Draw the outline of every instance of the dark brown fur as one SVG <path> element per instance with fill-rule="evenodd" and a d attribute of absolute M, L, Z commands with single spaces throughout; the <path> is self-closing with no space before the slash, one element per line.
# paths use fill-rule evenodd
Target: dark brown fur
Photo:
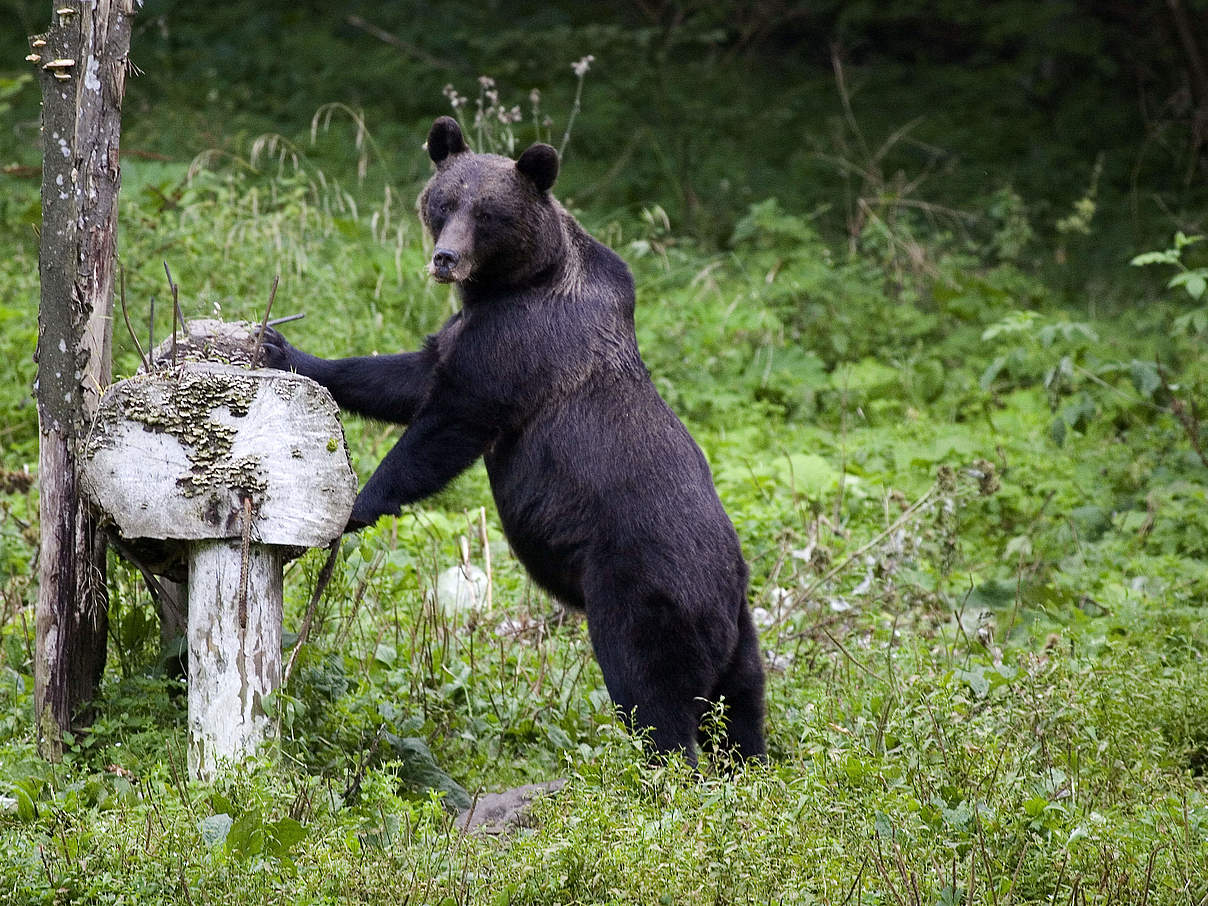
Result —
<path fill-rule="evenodd" d="M 358 496 L 351 526 L 369 524 L 435 492 L 483 455 L 502 525 L 513 549 L 537 582 L 566 604 L 586 611 L 591 641 L 610 693 L 621 714 L 649 732 L 657 751 L 681 750 L 692 759 L 702 717 L 714 702 L 725 701 L 722 745 L 743 757 L 763 757 L 764 678 L 758 641 L 746 600 L 747 570 L 735 532 L 716 494 L 707 463 L 686 429 L 657 394 L 639 355 L 634 329 L 633 280 L 622 259 L 587 234 L 548 192 L 557 175 L 557 155 L 548 145 L 535 145 L 516 160 L 468 151 L 456 122 L 446 117 L 434 123 L 427 145 L 437 170 L 420 197 L 420 214 L 436 244 L 430 271 L 436 280 L 456 283 L 464 305 L 419 352 L 326 361 L 296 350 L 273 331 L 265 344 L 268 362 L 309 375 L 327 386 L 344 409 L 409 426 Z"/>

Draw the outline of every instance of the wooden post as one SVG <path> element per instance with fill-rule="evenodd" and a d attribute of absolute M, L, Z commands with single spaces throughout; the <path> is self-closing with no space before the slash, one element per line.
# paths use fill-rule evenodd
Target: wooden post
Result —
<path fill-rule="evenodd" d="M 102 399 L 83 454 L 82 486 L 113 520 L 122 538 L 122 547 L 136 554 L 149 544 L 161 559 L 165 547 L 176 547 L 188 559 L 189 765 L 192 777 L 211 778 L 224 762 L 237 763 L 272 736 L 262 699 L 281 683 L 282 565 L 285 558 L 340 537 L 351 512 L 357 489 L 335 403 L 326 389 L 306 378 L 285 372 L 209 362 L 187 362 L 178 368 L 137 376 L 111 385 Z"/>
<path fill-rule="evenodd" d="M 193 544 L 189 550 L 188 681 L 189 740 L 188 761 L 192 777 L 210 777 L 223 762 L 236 763 L 271 737 L 271 723 L 263 708 L 263 698 L 282 684 L 282 555 L 279 546 L 250 545 L 247 565 L 243 564 L 241 543 L 218 540 Z"/>
<path fill-rule="evenodd" d="M 39 71 L 43 100 L 42 135 L 43 142 L 42 223 L 39 256 L 41 288 L 36 390 L 41 434 L 39 464 L 41 549 L 36 617 L 35 704 L 39 751 L 50 760 L 61 758 L 62 734 L 82 718 L 81 707 L 92 699 L 104 668 L 107 627 L 104 538 L 95 518 L 78 494 L 77 449 L 84 425 L 109 378 L 117 194 L 121 183 L 118 162 L 120 119 L 134 0 L 61 0 L 53 5 L 54 24 L 46 34 L 32 37 L 30 60 Z"/>

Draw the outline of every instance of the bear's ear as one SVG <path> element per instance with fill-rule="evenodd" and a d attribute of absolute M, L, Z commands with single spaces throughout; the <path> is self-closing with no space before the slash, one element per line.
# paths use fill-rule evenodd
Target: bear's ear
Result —
<path fill-rule="evenodd" d="M 516 163 L 517 170 L 530 179 L 535 185 L 539 192 L 545 193 L 555 182 L 558 174 L 559 162 L 557 151 L 548 144 L 538 143 L 525 150 Z"/>
<path fill-rule="evenodd" d="M 426 146 L 430 157 L 433 162 L 439 165 L 449 156 L 466 151 L 467 147 L 458 122 L 450 116 L 442 116 L 436 120 L 430 130 Z"/>

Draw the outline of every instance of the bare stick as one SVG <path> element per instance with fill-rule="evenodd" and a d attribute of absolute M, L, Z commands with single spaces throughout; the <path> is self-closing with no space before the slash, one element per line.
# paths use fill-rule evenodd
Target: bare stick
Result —
<path fill-rule="evenodd" d="M 1204 465 L 1208 468 L 1208 456 L 1202 446 L 1199 438 L 1200 432 L 1200 423 L 1194 400 L 1188 397 L 1188 403 L 1184 403 L 1174 392 L 1167 380 L 1164 370 L 1158 360 L 1156 369 L 1164 389 L 1171 399 L 1170 410 L 1182 427 L 1186 436 L 1194 451 Z"/>
<path fill-rule="evenodd" d="M 862 663 L 827 630 L 824 628 L 820 628 L 823 634 L 848 660 L 860 670 L 880 682 L 890 684 L 886 679 Z"/>
<path fill-rule="evenodd" d="M 820 586 L 843 571 L 852 563 L 908 522 L 920 508 L 926 504 L 937 489 L 938 485 L 933 485 L 919 498 L 891 525 L 813 582 L 796 598 L 794 603 L 807 600 Z"/>
<path fill-rule="evenodd" d="M 267 322 L 267 326 L 275 326 L 303 319 L 306 315 L 305 312 L 300 312 L 295 314 L 272 319 Z"/>
<path fill-rule="evenodd" d="M 147 565 L 141 560 L 136 552 L 120 539 L 118 534 L 114 533 L 109 536 L 109 541 L 118 551 L 122 557 L 134 565 L 141 573 L 156 602 L 163 601 L 163 606 L 169 606 L 175 602 L 175 597 L 169 593 Z"/>
<path fill-rule="evenodd" d="M 577 63 L 572 65 L 577 77 L 577 83 L 575 95 L 562 139 L 557 150 L 558 158 L 561 159 L 569 142 L 575 120 L 581 109 L 581 97 L 586 73 L 588 69 L 588 64 L 594 60 L 589 56 L 584 58 Z"/>
<path fill-rule="evenodd" d="M 247 595 L 249 572 L 252 515 L 252 502 L 251 497 L 244 497 L 242 509 L 241 556 L 241 566 L 237 604 L 239 625 L 240 629 L 247 629 Z"/>
<path fill-rule="evenodd" d="M 155 298 L 153 294 L 150 298 L 150 310 L 148 322 L 148 330 L 149 334 L 148 343 L 148 347 L 150 359 L 150 365 L 153 369 L 155 365 L 154 354 L 154 329 L 155 307 Z"/>
<path fill-rule="evenodd" d="M 282 687 L 287 684 L 292 673 L 296 659 L 301 648 L 307 640 L 317 605 L 323 594 L 333 574 L 335 562 L 339 552 L 341 539 L 337 538 L 330 545 L 328 557 L 317 578 L 299 634 L 297 641 L 291 653 L 283 674 Z"/>
<path fill-rule="evenodd" d="M 183 330 L 185 322 L 179 303 L 177 284 L 172 279 L 168 265 L 165 259 L 164 266 L 173 301 L 173 318 L 172 351 L 173 367 L 177 366 L 177 329 L 178 323 Z"/>
<path fill-rule="evenodd" d="M 267 327 L 271 310 L 275 297 L 279 283 L 279 275 L 275 275 L 273 280 L 267 305 L 261 324 L 256 336 L 252 352 L 250 365 L 253 369 L 257 367 L 260 351 L 263 341 L 264 333 Z"/>
<path fill-rule="evenodd" d="M 485 507 L 479 507 L 479 522 L 478 527 L 480 539 L 482 545 L 485 570 L 486 574 L 486 592 L 485 596 L 486 608 L 488 612 L 492 609 L 493 587 L 491 553 L 488 538 Z"/>
<path fill-rule="evenodd" d="M 830 50 L 832 67 L 835 76 L 837 88 L 844 111 L 845 118 L 859 145 L 865 160 L 869 162 L 872 158 L 865 139 L 852 110 L 850 99 L 850 93 L 846 83 L 840 51 L 838 43 L 832 43 Z"/>
<path fill-rule="evenodd" d="M 381 28 L 357 15 L 348 15 L 345 20 L 348 24 L 365 32 L 385 43 L 395 47 L 417 60 L 435 68 L 453 71 L 465 71 L 465 66 L 457 66 L 433 56 L 427 53 L 418 47 Z"/>
<path fill-rule="evenodd" d="M 119 264 L 119 296 L 121 308 L 125 324 L 129 334 L 137 350 L 145 372 L 150 370 L 147 359 L 139 342 L 131 324 L 128 313 L 126 298 L 124 274 L 124 266 Z"/>

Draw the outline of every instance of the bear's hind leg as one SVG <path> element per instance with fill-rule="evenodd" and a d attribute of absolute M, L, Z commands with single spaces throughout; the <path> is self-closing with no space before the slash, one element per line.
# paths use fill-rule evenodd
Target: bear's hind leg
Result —
<path fill-rule="evenodd" d="M 710 701 L 723 703 L 723 722 L 719 738 L 711 739 L 704 730 L 697 736 L 703 748 L 719 748 L 723 751 L 733 753 L 741 759 L 766 759 L 766 746 L 764 734 L 765 681 L 757 635 L 750 614 L 744 603 L 739 618 L 739 637 L 732 660 L 710 696 Z"/>
<path fill-rule="evenodd" d="M 704 698 L 713 681 L 705 675 L 707 664 L 686 646 L 674 603 L 655 593 L 622 597 L 604 594 L 598 589 L 587 597 L 587 618 L 593 649 L 613 703 L 626 725 L 639 732 L 648 731 L 651 748 L 660 755 L 680 751 L 691 765 L 697 763 L 694 744 L 699 723 L 708 704 Z"/>

